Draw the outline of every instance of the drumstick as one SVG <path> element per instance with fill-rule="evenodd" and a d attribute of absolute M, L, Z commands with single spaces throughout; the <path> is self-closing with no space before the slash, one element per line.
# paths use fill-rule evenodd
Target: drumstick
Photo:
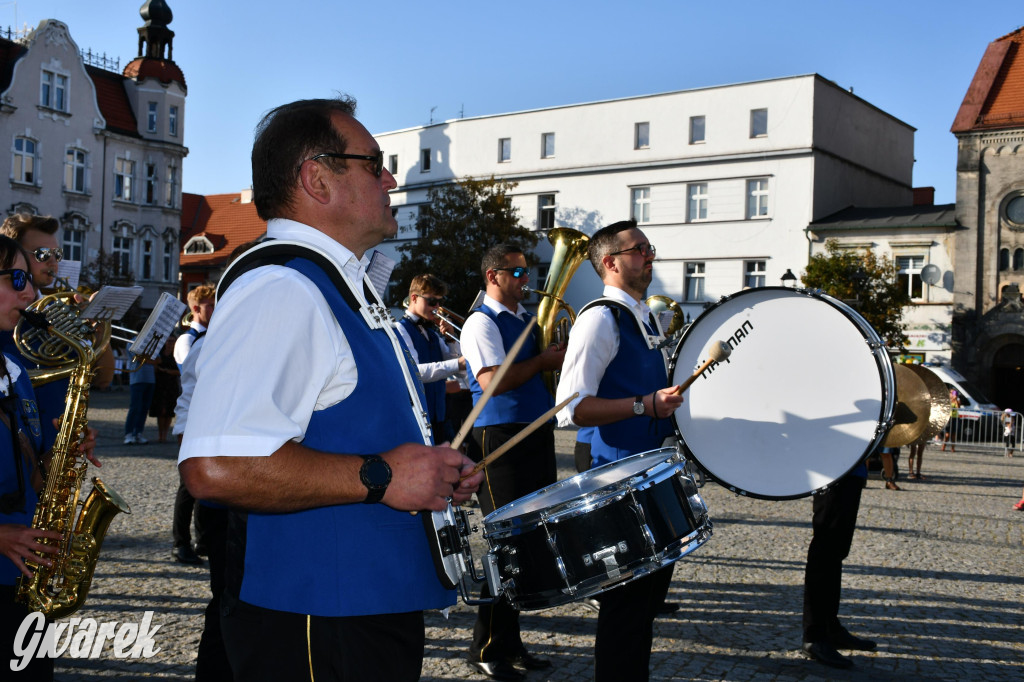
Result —
<path fill-rule="evenodd" d="M 530 333 L 537 320 L 532 316 L 512 347 L 508 352 L 505 359 L 494 373 L 486 388 L 466 419 L 450 446 L 453 449 L 458 450 L 471 429 L 476 419 L 515 359 Z"/>
<path fill-rule="evenodd" d="M 549 410 L 532 422 L 492 453 L 488 455 L 475 465 L 471 472 L 460 477 L 460 481 L 479 472 L 487 465 L 492 463 L 546 422 L 570 402 L 580 395 L 576 392 Z"/>
<path fill-rule="evenodd" d="M 680 385 L 675 394 L 680 395 L 714 362 L 720 362 L 728 358 L 731 353 L 731 348 L 728 343 L 721 341 L 716 341 L 712 345 L 709 351 L 710 357 L 697 369 L 695 373 Z"/>

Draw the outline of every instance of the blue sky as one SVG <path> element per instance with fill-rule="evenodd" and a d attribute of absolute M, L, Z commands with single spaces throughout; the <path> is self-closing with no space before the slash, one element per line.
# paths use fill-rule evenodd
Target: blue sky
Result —
<path fill-rule="evenodd" d="M 293 2 L 166 0 L 174 14 L 174 59 L 184 72 L 188 87 L 184 140 L 190 151 L 183 168 L 184 191 L 206 194 L 236 192 L 250 185 L 249 154 L 254 126 L 265 111 L 285 101 L 347 92 L 359 100 L 359 117 L 372 133 L 421 125 L 440 120 L 813 73 L 820 74 L 916 128 L 914 185 L 935 187 L 937 204 L 955 201 L 956 140 L 948 130 L 988 43 L 1024 24 L 1024 8 L 1019 0 L 990 0 L 979 7 L 983 16 L 965 16 L 971 5 L 949 0 L 795 0 L 710 2 L 637 0 L 632 2 L 524 0 L 515 3 L 447 2 Z M 78 47 L 120 57 L 122 66 L 137 55 L 140 0 L 0 0 L 0 25 L 35 26 L 46 17 L 66 22 Z"/>

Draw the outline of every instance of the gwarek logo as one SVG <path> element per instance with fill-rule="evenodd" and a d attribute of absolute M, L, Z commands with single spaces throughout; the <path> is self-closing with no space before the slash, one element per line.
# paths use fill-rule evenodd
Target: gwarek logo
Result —
<path fill-rule="evenodd" d="M 150 658 L 162 649 L 156 647 L 154 637 L 161 626 L 150 627 L 154 611 L 146 611 L 140 623 L 97 622 L 94 618 L 71 618 L 66 622 L 52 622 L 47 624 L 42 613 L 34 612 L 25 617 L 16 634 L 13 649 L 16 658 L 11 658 L 10 669 L 16 672 L 23 670 L 33 657 L 41 658 L 45 657 L 56 658 L 66 653 L 73 658 L 98 658 L 105 645 L 109 642 L 116 658 Z"/>

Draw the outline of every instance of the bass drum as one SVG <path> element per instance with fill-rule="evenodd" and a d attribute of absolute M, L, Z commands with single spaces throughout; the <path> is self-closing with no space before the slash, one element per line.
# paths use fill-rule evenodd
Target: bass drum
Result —
<path fill-rule="evenodd" d="M 689 389 L 684 402 L 674 414 L 676 430 L 687 457 L 693 459 L 708 475 L 738 494 L 767 499 L 794 499 L 824 489 L 850 471 L 882 442 L 892 422 L 897 397 L 892 366 L 880 337 L 863 317 L 839 300 L 817 292 L 776 287 L 749 289 L 722 299 L 696 319 L 681 338 L 671 358 L 669 372 L 673 385 L 683 382 L 708 358 L 711 344 L 725 340 L 733 350 L 726 361 L 712 364 Z"/>

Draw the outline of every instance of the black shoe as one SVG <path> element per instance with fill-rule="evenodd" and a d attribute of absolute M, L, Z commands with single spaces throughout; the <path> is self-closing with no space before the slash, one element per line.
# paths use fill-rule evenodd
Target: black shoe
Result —
<path fill-rule="evenodd" d="M 656 616 L 660 616 L 673 614 L 679 610 L 679 604 L 674 602 L 669 602 L 665 601 L 655 610 Z"/>
<path fill-rule="evenodd" d="M 534 655 L 523 649 L 520 653 L 508 659 L 508 662 L 514 666 L 524 668 L 528 670 L 543 670 L 551 667 L 552 663 L 548 660 Z"/>
<path fill-rule="evenodd" d="M 203 559 L 195 553 L 195 552 L 189 545 L 185 545 L 181 546 L 177 546 L 172 549 L 172 556 L 176 561 L 180 563 L 196 565 L 203 563 Z"/>
<path fill-rule="evenodd" d="M 194 550 L 195 554 L 201 557 L 209 557 L 209 552 L 207 546 L 204 544 L 197 542 L 194 546 Z"/>
<path fill-rule="evenodd" d="M 876 649 L 876 642 L 866 639 L 858 637 L 850 633 L 844 628 L 840 629 L 842 630 L 831 632 L 828 637 L 829 641 L 836 649 L 866 651 L 872 651 Z"/>
<path fill-rule="evenodd" d="M 826 642 L 821 641 L 817 642 L 805 642 L 801 648 L 806 656 L 827 666 L 839 669 L 850 669 L 853 665 L 853 661 L 842 655 L 830 644 Z"/>
<path fill-rule="evenodd" d="M 471 660 L 467 660 L 468 665 L 489 678 L 494 680 L 505 681 L 515 681 L 525 679 L 525 673 L 518 670 L 509 663 L 505 661 L 494 661 L 486 662 Z"/>

